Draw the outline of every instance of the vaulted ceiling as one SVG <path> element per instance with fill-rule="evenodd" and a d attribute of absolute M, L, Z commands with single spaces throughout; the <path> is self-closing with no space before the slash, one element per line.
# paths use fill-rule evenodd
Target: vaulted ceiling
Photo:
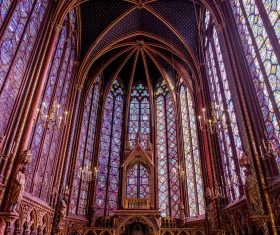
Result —
<path fill-rule="evenodd" d="M 90 74 L 87 78 L 93 79 L 99 74 L 103 74 L 106 80 L 109 81 L 119 76 L 127 86 L 141 80 L 148 84 L 154 86 L 160 77 L 164 77 L 171 82 L 169 85 L 175 85 L 175 75 L 179 68 L 183 68 L 187 72 L 196 63 L 198 52 L 198 23 L 200 10 L 200 6 L 192 0 L 89 0 L 81 5 L 82 33 L 82 56 L 81 74 Z"/>

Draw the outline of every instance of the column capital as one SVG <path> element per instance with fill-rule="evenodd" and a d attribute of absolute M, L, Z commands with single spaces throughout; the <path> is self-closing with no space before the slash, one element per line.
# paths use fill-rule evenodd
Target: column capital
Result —
<path fill-rule="evenodd" d="M 62 28 L 62 26 L 61 25 L 54 22 L 51 23 L 54 28 L 55 31 L 59 32 Z"/>

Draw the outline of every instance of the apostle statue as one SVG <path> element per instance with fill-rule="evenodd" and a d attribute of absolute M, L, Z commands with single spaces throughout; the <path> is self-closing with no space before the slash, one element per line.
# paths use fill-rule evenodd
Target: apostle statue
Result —
<path fill-rule="evenodd" d="M 65 201 L 64 200 L 63 198 L 60 202 L 59 215 L 58 227 L 63 227 L 65 218 L 66 216 L 67 209 L 67 205 Z"/>
<path fill-rule="evenodd" d="M 245 168 L 244 169 L 245 179 L 245 185 L 246 197 L 250 205 L 251 213 L 255 214 L 259 214 L 261 211 L 258 201 L 259 199 L 258 191 L 256 189 L 256 182 L 252 169 L 252 162 L 250 158 L 245 154 L 243 154 L 239 162 L 241 167 Z"/>
<path fill-rule="evenodd" d="M 23 194 L 26 182 L 27 174 L 27 169 L 26 165 L 21 165 L 19 170 L 15 177 L 14 178 L 11 188 L 10 201 L 9 211 L 14 212 L 16 212 L 18 209 L 19 204 L 22 198 L 22 194 Z"/>
<path fill-rule="evenodd" d="M 18 211 L 20 202 L 24 191 L 28 176 L 28 165 L 30 164 L 32 155 L 29 149 L 23 152 L 23 153 L 20 160 L 20 164 L 16 167 L 16 172 L 12 179 L 11 186 L 9 191 L 7 207 L 4 209 L 11 212 L 16 212 Z"/>

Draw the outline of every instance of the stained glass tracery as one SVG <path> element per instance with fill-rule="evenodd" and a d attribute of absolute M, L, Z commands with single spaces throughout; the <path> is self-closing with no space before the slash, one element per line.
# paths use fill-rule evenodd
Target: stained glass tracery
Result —
<path fill-rule="evenodd" d="M 230 3 L 242 44 L 244 53 L 248 64 L 253 86 L 255 90 L 262 116 L 266 127 L 266 131 L 270 139 L 272 139 L 276 147 L 280 148 L 279 141 L 280 137 L 279 128 L 279 122 L 277 115 L 279 116 L 280 102 L 280 67 L 276 52 L 279 59 L 280 46 L 272 43 L 274 36 L 279 42 L 280 34 L 280 21 L 279 17 L 280 9 L 280 5 L 278 1 L 270 0 L 262 0 L 262 4 L 256 4 L 255 0 L 231 0 Z M 268 17 L 275 32 L 275 35 L 268 33 L 269 30 L 262 19 L 267 17 Z M 280 155 L 275 158 L 279 170 L 280 168 Z M 263 8 L 267 14 L 260 14 L 260 8 Z"/>
<path fill-rule="evenodd" d="M 7 0 L 3 1 L 3 0 L 0 3 L 0 28 L 1 28 L 4 21 L 13 2 L 13 0 Z"/>
<path fill-rule="evenodd" d="M 226 191 L 229 201 L 233 201 L 241 196 L 239 185 L 244 179 L 243 172 L 239 170 L 240 166 L 236 163 L 243 153 L 240 136 L 231 93 L 228 80 L 220 45 L 219 40 L 215 26 L 213 26 L 212 33 L 207 37 L 212 38 L 209 42 L 205 49 L 205 56 L 207 72 L 208 82 L 210 88 L 211 100 L 215 109 L 216 115 L 219 119 L 217 133 L 224 176 L 227 186 Z"/>
<path fill-rule="evenodd" d="M 164 217 L 168 216 L 173 217 L 179 217 L 180 201 L 180 187 L 178 174 L 174 174 L 175 172 L 179 172 L 179 166 L 177 152 L 177 141 L 176 124 L 174 104 L 168 87 L 164 79 L 157 84 L 155 93 L 156 95 L 156 115 L 157 145 L 156 149 L 158 158 L 158 181 L 159 203 L 159 207 L 162 212 L 162 216 Z"/>
<path fill-rule="evenodd" d="M 137 137 L 139 134 L 139 140 L 143 148 L 146 149 L 150 140 L 150 110 L 149 93 L 147 87 L 145 87 L 141 82 L 133 87 L 131 95 L 130 108 L 129 134 L 129 138 L 130 148 L 132 149 L 135 145 L 138 137 Z"/>
<path fill-rule="evenodd" d="M 96 81 L 93 85 L 88 95 L 84 112 L 82 125 L 81 130 L 77 162 L 76 167 L 76 172 L 73 185 L 70 208 L 70 212 L 74 214 L 82 215 L 86 215 L 86 209 L 87 205 L 88 195 L 89 182 L 84 179 L 81 179 L 77 177 L 81 169 L 87 168 L 92 169 L 93 167 L 94 153 L 95 135 L 97 114 L 100 95 L 101 80 L 99 76 Z"/>
<path fill-rule="evenodd" d="M 39 109 L 45 115 L 42 115 L 38 112 L 30 141 L 30 146 L 33 157 L 30 167 L 31 176 L 30 176 L 25 189 L 45 201 L 50 202 L 55 180 L 54 176 L 56 174 L 54 166 L 58 163 L 61 146 L 64 127 L 56 129 L 57 126 L 52 126 L 49 121 L 45 123 L 46 115 L 51 116 L 61 117 L 60 120 L 64 119 L 67 120 L 67 111 L 69 108 L 69 101 L 71 96 L 73 81 L 73 74 L 74 62 L 76 58 L 76 39 L 73 33 L 67 41 L 68 29 L 68 16 L 66 16 L 64 25 L 61 31 L 59 39 L 56 44 L 56 48 L 52 57 L 52 61 L 48 71 L 48 78 L 46 81 L 42 97 L 40 98 Z M 55 106 L 55 114 L 53 112 Z"/>
<path fill-rule="evenodd" d="M 180 104 L 182 116 L 183 137 L 184 143 L 185 170 L 186 174 L 187 192 L 187 196 L 189 212 L 189 215 L 192 216 L 200 215 L 205 213 L 204 202 L 203 188 L 201 167 L 199 149 L 198 142 L 197 127 L 196 118 L 193 101 L 192 97 L 187 87 L 182 83 L 180 89 Z"/>
<path fill-rule="evenodd" d="M 100 148 L 98 163 L 98 171 L 96 188 L 95 203 L 95 215 L 98 217 L 110 216 L 117 207 L 118 199 L 119 186 L 120 158 L 120 152 L 122 132 L 123 113 L 124 97 L 124 89 L 121 83 L 117 80 L 115 80 L 112 85 L 111 89 L 106 99 L 103 116 L 101 133 Z"/>
<path fill-rule="evenodd" d="M 14 10 L 0 39 L 0 110 L 6 110 L 0 113 L 0 135 L 4 135 L 13 110 L 15 107 L 16 102 L 19 98 L 21 89 L 25 84 L 24 76 L 27 70 L 34 46 L 48 5 L 48 0 L 36 0 L 26 1 L 22 0 L 17 2 Z M 11 1 L 8 0 L 0 3 L 1 10 L 0 17 L 0 27 L 11 5 Z"/>
<path fill-rule="evenodd" d="M 147 169 L 144 165 L 140 164 L 137 164 L 130 168 L 127 174 L 127 198 L 145 198 L 149 199 L 150 190 L 150 186 L 149 173 Z"/>

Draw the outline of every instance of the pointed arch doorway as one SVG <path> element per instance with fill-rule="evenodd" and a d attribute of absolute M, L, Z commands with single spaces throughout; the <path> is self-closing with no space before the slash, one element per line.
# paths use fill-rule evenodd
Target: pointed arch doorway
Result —
<path fill-rule="evenodd" d="M 136 222 L 133 223 L 128 225 L 125 231 L 124 235 L 148 235 L 148 229 L 146 225 L 142 223 Z"/>

